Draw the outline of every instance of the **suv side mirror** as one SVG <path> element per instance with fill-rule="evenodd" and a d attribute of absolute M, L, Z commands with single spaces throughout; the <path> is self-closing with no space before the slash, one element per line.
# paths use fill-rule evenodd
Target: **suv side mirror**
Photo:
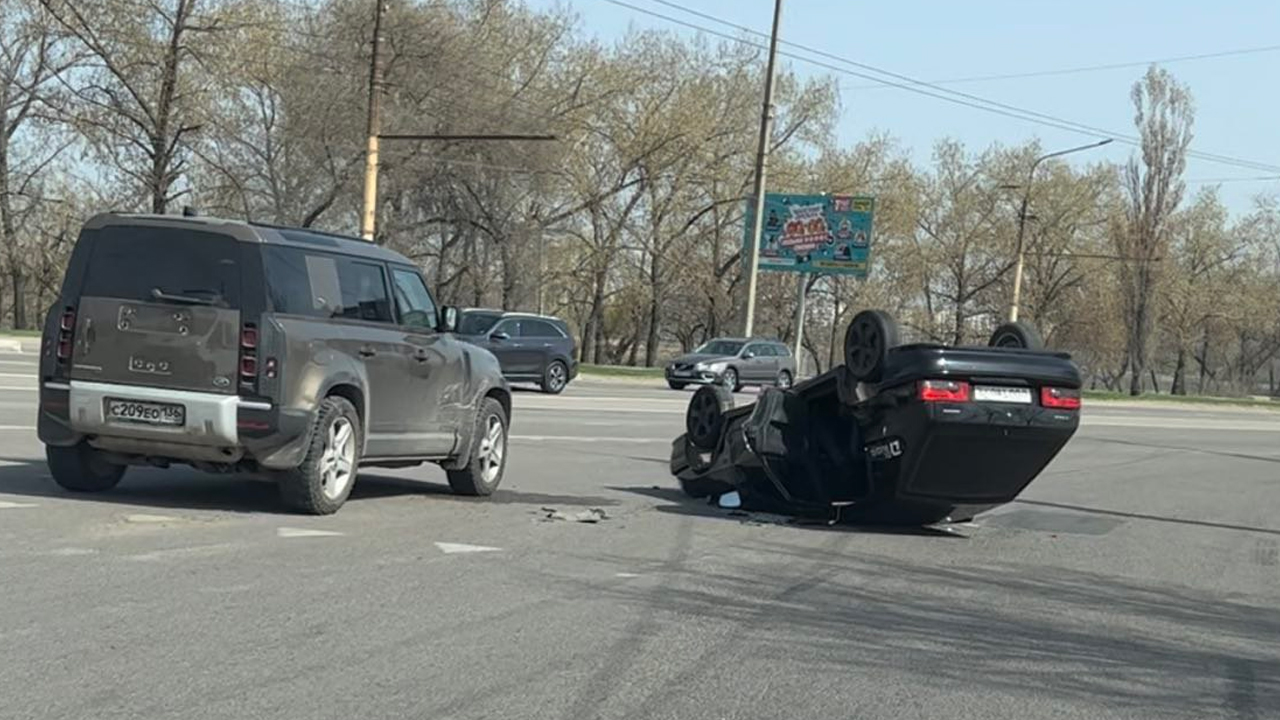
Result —
<path fill-rule="evenodd" d="M 459 313 L 457 307 L 451 306 L 443 306 L 441 310 L 439 327 L 437 328 L 440 332 L 451 333 L 456 331 L 458 327 Z"/>
<path fill-rule="evenodd" d="M 741 357 L 748 360 L 756 357 L 756 353 L 752 351 L 748 350 L 742 353 Z"/>
<path fill-rule="evenodd" d="M 496 331 L 489 336 L 491 340 L 502 341 L 510 339 L 510 335 L 503 331 Z"/>

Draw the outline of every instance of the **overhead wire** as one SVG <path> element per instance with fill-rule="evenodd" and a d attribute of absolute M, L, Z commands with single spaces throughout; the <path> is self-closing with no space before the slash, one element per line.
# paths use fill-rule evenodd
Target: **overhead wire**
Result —
<path fill-rule="evenodd" d="M 987 112 L 1066 131 L 1101 138 L 1110 138 L 1123 144 L 1141 147 L 1141 139 L 1135 137 L 994 101 L 974 95 L 936 86 L 920 80 L 855 61 L 812 47 L 780 39 L 779 44 L 799 49 L 812 54 L 900 80 L 896 82 L 797 54 L 780 50 L 778 54 L 844 74 L 869 80 L 877 83 Z M 606 2 L 737 43 L 763 49 L 765 45 L 620 0 L 605 0 Z M 1280 172 L 1280 165 L 1231 157 L 1214 153 L 1188 150 L 1187 156 L 1220 164 L 1269 172 Z M 768 38 L 768 34 L 665 0 L 649 0 L 750 34 Z"/>

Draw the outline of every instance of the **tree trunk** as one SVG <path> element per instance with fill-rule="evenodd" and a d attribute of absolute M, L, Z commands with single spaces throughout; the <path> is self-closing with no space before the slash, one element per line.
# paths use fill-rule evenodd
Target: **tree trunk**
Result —
<path fill-rule="evenodd" d="M 13 327 L 17 330 L 28 330 L 25 296 L 26 288 L 25 275 L 14 257 L 10 271 L 13 299 Z"/>
<path fill-rule="evenodd" d="M 1185 371 L 1186 369 L 1186 352 L 1184 348 L 1180 346 L 1178 351 L 1174 375 L 1170 392 L 1174 395 L 1186 395 Z"/>
<path fill-rule="evenodd" d="M 650 274 L 651 294 L 645 352 L 645 367 L 653 367 L 657 364 L 658 348 L 663 320 L 662 308 L 665 291 L 660 280 L 661 275 L 660 258 L 656 252 L 652 258 Z"/>
<path fill-rule="evenodd" d="M 1199 365 L 1199 376 L 1197 393 L 1203 395 L 1205 390 L 1205 385 L 1207 373 L 1208 360 L 1209 338 L 1208 328 L 1206 327 L 1203 332 L 1201 350 L 1197 361 Z"/>

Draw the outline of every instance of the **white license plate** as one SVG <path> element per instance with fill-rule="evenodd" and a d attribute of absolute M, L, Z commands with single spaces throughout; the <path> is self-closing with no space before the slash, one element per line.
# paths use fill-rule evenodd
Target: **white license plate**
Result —
<path fill-rule="evenodd" d="M 672 377 L 693 377 L 693 371 L 678 370 L 672 370 Z"/>
<path fill-rule="evenodd" d="M 1030 388 L 986 386 L 975 386 L 973 392 L 973 399 L 978 402 L 992 402 L 1018 404 L 1031 404 L 1033 395 Z"/>
<path fill-rule="evenodd" d="M 185 407 L 181 405 L 161 403 L 144 402 L 109 398 L 105 401 L 107 419 L 111 421 L 166 426 L 181 426 L 185 424 Z"/>

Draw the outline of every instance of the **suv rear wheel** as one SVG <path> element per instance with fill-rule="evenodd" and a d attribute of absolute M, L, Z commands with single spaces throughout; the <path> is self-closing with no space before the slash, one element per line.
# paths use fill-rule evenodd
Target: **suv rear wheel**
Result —
<path fill-rule="evenodd" d="M 559 394 L 564 390 L 568 382 L 568 371 L 566 365 L 558 359 L 548 364 L 544 372 L 544 377 L 541 383 L 541 387 L 543 392 L 551 394 Z"/>
<path fill-rule="evenodd" d="M 82 442 L 72 447 L 46 446 L 46 458 L 52 477 L 58 485 L 68 490 L 79 492 L 97 492 L 109 490 L 115 487 L 122 478 L 126 470 L 125 466 L 112 464 L 105 461 L 100 453 Z"/>
<path fill-rule="evenodd" d="M 462 468 L 455 470 L 447 470 L 447 476 L 450 487 L 456 494 L 474 496 L 489 496 L 496 490 L 503 476 L 507 451 L 507 417 L 502 405 L 493 397 L 486 397 L 480 404 L 472 436 L 470 454 Z"/>
<path fill-rule="evenodd" d="M 311 438 L 311 442 L 303 462 L 296 468 L 279 474 L 277 480 L 282 499 L 291 508 L 308 514 L 323 515 L 335 513 L 348 499 L 358 471 L 358 460 L 362 434 L 359 416 L 350 402 L 341 397 L 329 396 L 321 403 Z"/>

